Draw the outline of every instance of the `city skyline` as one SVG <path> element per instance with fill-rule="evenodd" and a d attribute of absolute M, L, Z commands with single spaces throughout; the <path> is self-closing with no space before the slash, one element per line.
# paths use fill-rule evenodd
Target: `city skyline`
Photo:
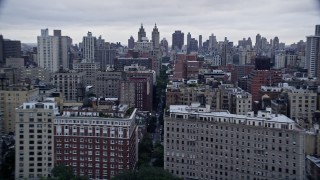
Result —
<path fill-rule="evenodd" d="M 172 33 L 176 30 L 180 30 L 186 34 L 190 32 L 192 36 L 197 38 L 202 34 L 203 40 L 207 39 L 213 32 L 219 42 L 226 37 L 237 44 L 237 41 L 250 36 L 253 40 L 256 34 L 260 34 L 268 39 L 278 36 L 281 42 L 289 44 L 303 40 L 305 41 L 306 36 L 314 34 L 314 25 L 318 23 L 320 19 L 319 3 L 315 0 L 309 0 L 309 2 L 296 1 L 284 2 L 274 0 L 270 1 L 221 2 L 203 0 L 198 2 L 168 1 L 154 2 L 142 1 L 93 2 L 89 4 L 85 4 L 73 1 L 69 1 L 62 3 L 51 2 L 43 3 L 37 0 L 29 2 L 21 2 L 15 0 L 11 1 L 2 1 L 0 8 L 0 33 L 7 39 L 15 39 L 20 40 L 24 43 L 36 43 L 37 38 L 40 34 L 40 29 L 58 29 L 62 30 L 62 35 L 70 36 L 73 40 L 73 43 L 79 43 L 89 30 L 96 38 L 100 35 L 109 42 L 120 42 L 126 46 L 127 40 L 131 35 L 137 40 L 137 32 L 142 22 L 148 37 L 151 40 L 151 33 L 155 23 L 157 24 L 160 34 L 160 39 L 166 38 L 171 46 L 171 41 Z"/>

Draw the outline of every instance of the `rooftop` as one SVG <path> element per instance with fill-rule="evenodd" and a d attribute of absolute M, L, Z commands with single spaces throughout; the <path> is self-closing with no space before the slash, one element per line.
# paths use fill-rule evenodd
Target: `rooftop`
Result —
<path fill-rule="evenodd" d="M 227 111 L 221 111 L 217 112 L 211 111 L 209 106 L 201 107 L 200 104 L 192 104 L 191 106 L 183 105 L 171 105 L 169 109 L 170 117 L 181 119 L 188 119 L 218 122 L 249 125 L 255 126 L 259 126 L 271 128 L 285 129 L 294 130 L 304 130 L 296 124 L 293 120 L 284 115 L 280 114 L 271 114 L 271 108 L 267 108 L 267 110 L 259 111 L 255 116 L 254 112 L 250 112 L 246 115 L 231 114 Z"/>
<path fill-rule="evenodd" d="M 307 155 L 307 159 L 314 163 L 319 169 L 320 167 L 320 158 L 315 157 L 313 156 Z"/>

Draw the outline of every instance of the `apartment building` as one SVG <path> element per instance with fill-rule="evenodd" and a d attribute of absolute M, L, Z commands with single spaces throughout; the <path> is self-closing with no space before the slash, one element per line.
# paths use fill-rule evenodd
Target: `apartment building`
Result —
<path fill-rule="evenodd" d="M 73 69 L 78 72 L 84 72 L 84 85 L 87 86 L 93 86 L 95 83 L 95 72 L 97 72 L 100 68 L 100 67 L 97 63 L 93 62 L 88 62 L 85 58 L 82 62 L 78 63 L 74 63 L 73 65 Z"/>
<path fill-rule="evenodd" d="M 58 107 L 53 98 L 48 98 L 42 102 L 26 102 L 24 103 L 16 109 L 15 128 L 16 139 L 15 152 L 15 179 L 28 179 L 30 180 L 43 178 L 51 176 L 51 171 L 54 166 L 54 149 L 53 118 L 59 114 Z"/>
<path fill-rule="evenodd" d="M 96 109 L 76 107 L 68 109 L 64 109 L 62 116 L 56 116 L 54 120 L 54 139 L 56 158 L 56 164 L 63 164 L 72 167 L 76 175 L 85 176 L 89 177 L 91 179 L 109 179 L 121 172 L 134 169 L 138 160 L 138 149 L 137 128 L 135 121 L 136 109 L 132 108 L 128 109 L 128 105 L 120 105 L 118 106 L 112 106 L 112 109 L 101 111 Z"/>
<path fill-rule="evenodd" d="M 109 71 L 105 72 L 96 72 L 95 75 L 94 79 L 95 81 L 94 91 L 97 97 L 102 97 L 119 98 L 120 94 L 119 90 L 120 88 L 120 81 L 124 79 L 124 72 L 120 71 Z"/>
<path fill-rule="evenodd" d="M 183 105 L 171 105 L 169 110 L 166 115 L 164 123 L 164 168 L 173 174 L 184 179 L 268 179 L 272 180 L 277 179 L 293 179 L 297 180 L 304 179 L 305 175 L 304 130 L 297 125 L 294 121 L 283 115 L 279 115 L 271 114 L 271 109 L 269 108 L 265 111 L 259 111 L 256 116 L 251 112 L 246 115 L 237 115 L 226 112 L 211 112 L 209 106 L 203 107 L 196 105 L 189 106 Z"/>
<path fill-rule="evenodd" d="M 39 94 L 39 89 L 30 87 L 30 88 L 27 87 L 23 85 L 14 85 L 6 87 L 2 90 L 0 90 L 0 127 L 1 133 L 5 133 L 14 132 L 15 130 L 15 120 L 16 116 L 15 109 L 16 108 L 23 104 L 23 102 L 37 99 Z"/>
<path fill-rule="evenodd" d="M 316 110 L 317 106 L 317 93 L 310 90 L 306 88 L 298 88 L 290 86 L 288 87 L 287 87 L 285 91 L 286 91 L 288 95 L 289 113 L 289 117 L 296 121 L 298 123 L 302 126 L 306 128 L 308 128 L 312 127 L 312 122 L 313 114 Z"/>
<path fill-rule="evenodd" d="M 81 101 L 84 97 L 84 91 L 83 93 L 84 87 L 84 82 L 85 72 L 81 72 L 65 71 L 60 71 L 56 73 L 53 73 L 52 81 L 53 83 L 56 87 L 58 91 L 63 93 L 66 101 Z"/>
<path fill-rule="evenodd" d="M 248 112 L 252 111 L 252 95 L 249 93 L 245 91 L 244 91 L 240 88 L 235 88 L 237 89 L 233 92 L 231 97 L 232 101 L 231 113 L 233 114 L 244 115 L 248 114 Z"/>
<path fill-rule="evenodd" d="M 185 85 L 182 85 L 178 87 L 173 85 L 169 85 L 167 88 L 166 97 L 166 105 L 168 106 L 177 104 L 184 105 L 191 105 L 192 102 L 199 102 L 202 104 L 208 104 L 210 105 L 212 109 L 214 109 L 218 108 L 220 101 L 218 88 L 213 88 L 208 85 L 200 85 L 196 87 L 189 86 Z"/>

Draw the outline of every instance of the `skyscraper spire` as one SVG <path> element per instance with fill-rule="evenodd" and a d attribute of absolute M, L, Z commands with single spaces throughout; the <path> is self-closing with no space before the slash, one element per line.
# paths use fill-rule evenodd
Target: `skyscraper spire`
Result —
<path fill-rule="evenodd" d="M 157 49 L 161 46 L 159 46 L 160 40 L 160 34 L 156 25 L 156 22 L 152 32 L 152 38 L 153 46 L 156 50 Z"/>
<path fill-rule="evenodd" d="M 146 37 L 146 33 L 143 27 L 143 25 L 141 22 L 141 26 L 138 33 L 138 42 L 141 42 L 142 41 L 142 37 Z"/>

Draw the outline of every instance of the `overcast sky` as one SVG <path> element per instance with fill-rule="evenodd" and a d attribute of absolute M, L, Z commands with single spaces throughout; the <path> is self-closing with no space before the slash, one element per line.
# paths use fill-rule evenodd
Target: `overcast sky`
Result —
<path fill-rule="evenodd" d="M 259 33 L 268 39 L 278 36 L 281 42 L 285 42 L 287 44 L 306 39 L 305 36 L 314 34 L 314 26 L 320 23 L 320 6 L 319 0 L 207 0 L 161 0 L 157 1 L 147 0 L 92 0 L 88 1 L 76 0 L 0 0 L 0 33 L 7 39 L 13 39 L 20 40 L 24 43 L 36 43 L 37 37 L 40 33 L 40 29 L 48 28 L 51 35 L 53 29 L 61 29 L 63 35 L 68 35 L 73 39 L 73 43 L 77 43 L 81 41 L 83 36 L 90 30 L 95 37 L 101 35 L 107 41 L 127 44 L 127 40 L 131 35 L 137 40 L 137 33 L 141 23 L 144 25 L 148 38 L 151 39 L 151 32 L 155 22 L 160 32 L 160 39 L 166 38 L 171 45 L 171 37 L 174 30 L 182 30 L 185 34 L 185 39 L 188 32 L 197 39 L 200 33 L 205 41 L 212 32 L 220 42 L 226 37 L 237 44 L 238 40 L 244 37 L 251 37 L 254 44 L 256 34 Z"/>

